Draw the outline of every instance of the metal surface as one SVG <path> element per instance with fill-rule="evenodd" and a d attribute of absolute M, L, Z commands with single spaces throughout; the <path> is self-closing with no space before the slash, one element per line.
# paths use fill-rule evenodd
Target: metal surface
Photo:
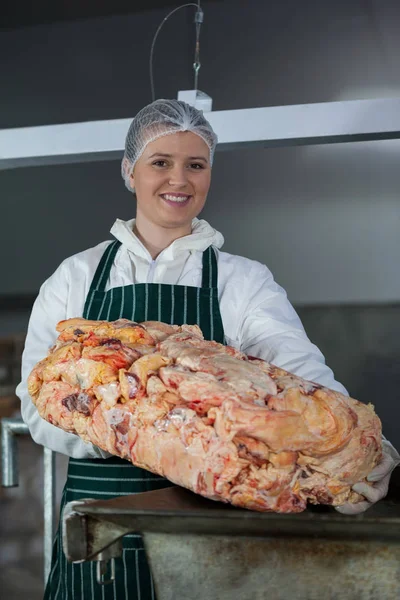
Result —
<path fill-rule="evenodd" d="M 372 600 L 393 600 L 400 597 L 399 573 L 400 557 L 400 546 L 396 543 L 334 540 L 317 538 L 287 537 L 267 537 L 198 535 L 144 532 L 144 542 L 153 575 L 158 600 L 206 600 L 213 598 L 220 600 L 271 600 L 288 600 L 294 598 L 298 600 L 358 600 L 363 597 Z"/>
<path fill-rule="evenodd" d="M 26 424 L 19 418 L 3 418 L 1 421 L 1 449 L 2 479 L 1 483 L 3 487 L 15 487 L 19 485 L 18 451 L 17 440 L 17 435 L 29 435 L 29 430 Z M 55 453 L 44 447 L 43 459 L 44 463 L 44 479 L 43 488 L 44 510 L 44 581 L 46 582 L 50 571 L 52 551 L 55 527 Z"/>
<path fill-rule="evenodd" d="M 64 527 L 64 549 L 69 561 L 96 560 L 96 554 L 126 533 L 141 533 L 156 585 L 158 600 L 205 600 L 210 598 L 244 600 L 280 599 L 313 600 L 358 600 L 362 597 L 371 600 L 393 600 L 400 597 L 400 510 L 399 477 L 396 472 L 390 496 L 365 513 L 353 517 L 342 515 L 329 507 L 313 507 L 301 514 L 285 515 L 247 511 L 209 501 L 177 487 L 104 501 L 79 501 L 73 503 L 64 519 L 71 519 L 70 527 Z"/>
<path fill-rule="evenodd" d="M 282 514 L 248 511 L 208 500 L 179 487 L 172 487 L 166 489 L 101 501 L 77 502 L 72 503 L 74 513 L 85 516 L 90 539 L 88 549 L 99 551 L 100 535 L 104 536 L 109 545 L 113 540 L 109 532 L 114 529 L 117 537 L 129 532 L 147 532 L 180 533 L 259 537 L 265 535 L 279 537 L 295 535 L 299 537 L 317 536 L 334 539 L 356 539 L 400 541 L 400 501 L 392 498 L 379 502 L 366 512 L 359 515 L 350 517 L 337 512 L 333 508 L 324 506 L 309 507 L 307 511 L 299 514 Z"/>
<path fill-rule="evenodd" d="M 311 539 L 287 538 L 260 538 L 176 535 L 153 533 L 144 534 L 144 542 L 153 575 L 158 600 L 233 600 L 397 600 L 400 596 L 400 546 L 396 544 L 373 543 Z"/>
<path fill-rule="evenodd" d="M 231 149 L 257 145 L 268 147 L 333 143 L 400 138 L 400 99 L 396 98 L 332 102 L 208 112 L 207 117 L 219 137 L 218 149 Z M 0 130 L 0 169 L 53 164 L 72 163 L 120 158 L 123 152 L 125 138 L 131 119 L 117 119 L 34 127 L 14 128 Z"/>

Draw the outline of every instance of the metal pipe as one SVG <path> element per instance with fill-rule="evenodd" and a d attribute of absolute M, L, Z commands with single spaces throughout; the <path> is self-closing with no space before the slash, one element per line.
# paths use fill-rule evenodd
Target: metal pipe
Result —
<path fill-rule="evenodd" d="M 16 440 L 16 435 L 24 435 L 29 434 L 29 430 L 26 424 L 19 418 L 4 418 L 1 420 L 2 428 L 1 442 L 2 450 L 2 487 L 14 487 L 18 486 L 19 471 L 18 456 Z"/>
<path fill-rule="evenodd" d="M 44 493 L 44 581 L 47 582 L 51 567 L 52 551 L 54 534 L 55 510 L 55 453 L 48 448 L 44 448 L 43 462 L 44 464 L 44 485 L 43 489 Z"/>
<path fill-rule="evenodd" d="M 48 448 L 44 448 L 43 464 L 44 468 L 43 496 L 44 500 L 44 580 L 46 584 L 50 572 L 54 532 L 55 510 L 55 453 Z M 23 422 L 21 418 L 3 418 L 1 421 L 2 471 L 2 487 L 15 487 L 19 485 L 19 469 L 18 452 L 16 435 L 29 435 L 29 430 L 27 425 Z"/>

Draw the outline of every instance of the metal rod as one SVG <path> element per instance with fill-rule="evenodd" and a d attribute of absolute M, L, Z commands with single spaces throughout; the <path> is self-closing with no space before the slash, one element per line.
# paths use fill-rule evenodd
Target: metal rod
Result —
<path fill-rule="evenodd" d="M 47 582 L 51 567 L 52 551 L 54 535 L 55 491 L 55 453 L 48 448 L 44 448 L 43 462 L 44 464 L 44 544 L 44 581 Z"/>
<path fill-rule="evenodd" d="M 16 435 L 29 435 L 29 430 L 27 425 L 23 422 L 21 418 L 4 418 L 1 420 L 2 474 L 2 487 L 15 487 L 19 485 L 19 474 L 18 451 Z M 55 490 L 55 453 L 48 448 L 44 448 L 43 464 L 44 468 L 43 496 L 44 500 L 44 580 L 46 584 L 50 572 L 53 540 L 54 536 Z"/>
<path fill-rule="evenodd" d="M 98 560 L 96 567 L 96 577 L 98 584 L 105 586 L 111 583 L 115 580 L 115 559 L 111 557 L 110 562 L 111 567 L 111 571 L 110 578 L 106 579 L 108 568 L 108 560 Z"/>
<path fill-rule="evenodd" d="M 18 456 L 16 440 L 16 435 L 24 435 L 29 434 L 29 430 L 26 424 L 19 418 L 3 418 L 1 421 L 2 429 L 1 441 L 2 451 L 2 487 L 14 487 L 18 486 L 19 472 Z"/>

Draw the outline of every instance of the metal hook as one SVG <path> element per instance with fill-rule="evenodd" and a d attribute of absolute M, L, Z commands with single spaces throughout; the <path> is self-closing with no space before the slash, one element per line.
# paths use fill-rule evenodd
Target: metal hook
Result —
<path fill-rule="evenodd" d="M 195 61 L 193 64 L 194 74 L 194 89 L 197 90 L 198 88 L 198 77 L 201 64 L 199 61 Z"/>
<path fill-rule="evenodd" d="M 109 584 L 115 581 L 115 559 L 111 557 L 111 576 L 107 581 L 104 576 L 107 574 L 108 568 L 108 560 L 101 560 L 97 561 L 96 570 L 96 575 L 97 583 L 104 586 Z"/>

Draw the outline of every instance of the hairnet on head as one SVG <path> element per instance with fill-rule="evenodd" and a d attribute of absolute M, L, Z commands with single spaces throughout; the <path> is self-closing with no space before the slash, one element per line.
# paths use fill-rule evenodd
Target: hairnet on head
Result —
<path fill-rule="evenodd" d="M 127 133 L 125 144 L 125 150 L 121 168 L 122 176 L 128 189 L 134 191 L 130 179 L 135 165 L 148 144 L 163 136 L 180 132 L 188 131 L 200 136 L 210 149 L 210 164 L 212 164 L 214 152 L 218 139 L 211 126 L 204 116 L 203 112 L 182 101 L 159 99 L 144 107 L 134 118 Z"/>

